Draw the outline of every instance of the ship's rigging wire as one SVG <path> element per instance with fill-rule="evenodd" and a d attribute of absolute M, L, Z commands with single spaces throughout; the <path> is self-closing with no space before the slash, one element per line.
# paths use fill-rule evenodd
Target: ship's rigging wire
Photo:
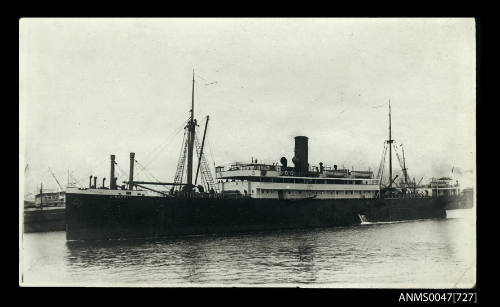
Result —
<path fill-rule="evenodd" d="M 381 159 L 379 166 L 377 177 L 380 181 L 380 185 L 382 184 L 383 174 L 385 163 L 385 159 L 387 148 L 386 142 L 384 140 L 384 144 Z"/>
<path fill-rule="evenodd" d="M 144 161 L 148 162 L 149 164 L 151 159 L 150 159 L 153 154 L 153 152 L 155 154 L 159 153 L 154 151 L 161 151 L 171 140 L 171 138 L 175 137 L 185 126 L 187 123 L 186 119 L 185 121 L 184 119 L 173 131 L 170 135 L 165 138 L 165 142 L 164 143 L 160 143 L 157 147 L 148 153 L 144 156 Z"/>
<path fill-rule="evenodd" d="M 194 92 L 196 96 L 196 101 L 198 102 L 197 106 L 199 115 L 204 113 L 204 108 L 203 110 L 204 105 L 202 103 L 198 103 L 200 102 L 200 100 L 199 96 L 198 91 L 196 91 Z M 201 117 L 202 118 L 206 118 L 206 114 L 205 116 Z"/>
<path fill-rule="evenodd" d="M 161 144 L 154 149 L 148 154 L 147 153 L 143 161 L 147 161 L 144 163 L 144 167 L 148 167 L 157 157 L 175 138 L 185 126 L 187 122 L 188 121 L 184 120 L 181 125 L 180 125 L 176 128 L 172 134 L 167 137 L 165 143 Z M 143 171 L 141 170 L 136 174 L 138 175 Z M 152 153 L 155 152 L 154 154 Z"/>
<path fill-rule="evenodd" d="M 205 81 L 205 82 L 209 82 L 204 84 L 205 86 L 209 86 L 215 84 L 219 83 L 217 82 L 219 81 L 212 81 L 208 80 L 197 73 L 196 77 L 198 77 Z"/>
<path fill-rule="evenodd" d="M 69 172 L 69 176 L 72 181 L 72 183 L 77 185 L 80 189 L 82 186 L 82 185 L 79 180 L 78 180 L 75 178 L 74 177 L 72 174 L 72 172 Z"/>
<path fill-rule="evenodd" d="M 196 74 L 197 79 L 198 77 L 207 82 L 208 82 L 210 81 L 200 75 L 198 71 Z"/>
<path fill-rule="evenodd" d="M 134 175 L 137 176 L 146 169 L 147 172 L 147 167 L 154 161 L 158 154 L 162 152 L 175 138 L 176 135 L 184 128 L 186 124 L 186 120 L 183 120 L 181 124 L 169 135 L 164 143 L 161 143 L 146 155 L 146 157 L 150 156 L 146 163 L 139 165 L 144 168 L 142 168 Z M 123 177 L 128 178 L 128 172 L 121 168 L 118 162 L 115 162 L 118 167 L 118 171 L 117 172 L 116 177 Z M 71 179 L 80 187 L 84 186 L 81 183 L 85 178 L 82 177 L 80 180 L 76 179 L 73 175 L 70 175 Z M 90 173 L 94 174 L 96 169 L 101 169 L 105 166 L 105 161 L 102 161 L 98 166 L 91 169 Z"/>
<path fill-rule="evenodd" d="M 146 173 L 148 173 L 152 178 L 158 182 L 162 182 L 158 179 L 138 161 L 135 159 L 134 159 L 138 166 L 139 166 L 143 169 L 142 170 L 146 171 Z"/>
<path fill-rule="evenodd" d="M 396 174 L 402 178 L 399 180 L 401 181 L 396 181 L 392 182 L 398 187 L 401 188 L 402 186 L 399 182 L 403 182 L 405 187 L 406 187 L 407 184 L 402 181 L 401 180 L 404 180 L 405 172 L 408 179 L 410 177 L 409 176 L 404 164 L 400 156 L 396 145 L 392 144 L 394 151 L 398 161 L 401 168 L 401 170 L 394 170 L 394 174 Z M 380 186 L 386 186 L 383 182 L 384 176 L 384 172 L 386 160 L 388 146 L 386 142 L 384 142 L 384 147 L 380 164 L 377 176 L 378 179 L 380 179 Z M 412 184 L 411 183 L 410 179 L 408 183 L 408 184 Z M 400 147 L 402 147 L 402 144 L 399 144 Z"/>
<path fill-rule="evenodd" d="M 208 169 L 212 174 L 215 174 L 215 161 L 213 153 L 209 135 L 210 133 L 210 129 L 208 129 L 206 133 L 205 142 L 205 148 L 208 147 L 208 150 L 210 157 L 209 161 L 207 161 Z M 202 76 L 198 73 L 197 72 L 196 77 L 198 77 L 206 82 L 205 86 L 213 85 L 218 83 L 218 81 L 210 80 L 207 79 Z M 199 104 L 199 108 L 200 114 L 203 114 L 203 104 Z M 200 101 L 198 91 L 195 91 L 195 96 L 196 94 L 197 101 Z M 213 162 L 213 171 L 209 162 Z M 206 154 L 207 150 L 205 149 L 203 153 L 204 157 Z M 206 181 L 205 180 L 202 175 L 202 180 Z M 206 119 L 206 115 L 202 117 Z"/>
<path fill-rule="evenodd" d="M 187 136 L 188 132 L 185 128 L 185 133 L 183 134 L 183 138 L 180 152 L 177 165 L 176 170 L 174 177 L 174 183 L 182 183 L 184 175 L 185 151 L 186 153 L 187 149 Z"/>

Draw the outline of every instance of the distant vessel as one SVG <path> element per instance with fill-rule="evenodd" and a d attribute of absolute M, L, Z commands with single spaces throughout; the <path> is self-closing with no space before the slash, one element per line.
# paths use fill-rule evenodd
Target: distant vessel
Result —
<path fill-rule="evenodd" d="M 472 188 L 468 188 L 461 190 L 458 181 L 453 182 L 453 179 L 449 177 L 442 177 L 440 178 L 432 178 L 430 183 L 426 186 L 422 188 L 426 193 L 430 193 L 434 196 L 458 196 L 456 201 L 447 203 L 446 210 L 463 209 L 469 209 L 473 207 L 473 199 L 474 197 Z"/>
<path fill-rule="evenodd" d="M 258 231 L 276 229 L 341 226 L 367 223 L 436 218 L 446 218 L 446 207 L 449 202 L 456 201 L 456 196 L 439 194 L 424 196 L 407 189 L 396 188 L 392 174 L 392 144 L 390 103 L 389 108 L 389 138 L 386 142 L 389 149 L 389 185 L 381 186 L 381 177 L 375 177 L 372 171 L 355 171 L 342 168 L 324 166 L 322 162 L 317 166 L 310 166 L 308 159 L 308 138 L 304 136 L 295 136 L 294 166 L 289 166 L 286 158 L 282 157 L 279 162 L 260 162 L 256 159 L 249 162 L 236 162 L 229 165 L 216 167 L 214 179 L 203 152 L 208 122 L 207 117 L 203 139 L 200 146 L 195 130 L 197 123 L 194 117 L 194 76 L 193 72 L 192 104 L 176 173 L 173 182 L 147 182 L 134 180 L 134 165 L 137 161 L 134 153 L 130 153 L 130 164 L 129 179 L 119 188 L 114 172 L 115 155 L 111 155 L 110 188 L 96 188 L 90 179 L 89 188 L 68 188 L 66 196 L 66 239 L 74 240 L 155 237 L 218 233 Z M 198 167 L 193 178 L 194 151 L 198 155 Z M 171 186 L 170 190 L 161 190 L 162 186 Z M 151 188 L 152 184 L 161 188 Z M 200 177 L 202 184 L 197 185 Z"/>
<path fill-rule="evenodd" d="M 49 192 L 43 192 L 41 185 L 39 194 L 35 195 L 35 199 L 33 202 L 25 201 L 24 210 L 24 232 L 27 233 L 34 232 L 57 231 L 65 230 L 66 226 L 65 219 L 65 191 Z"/>
<path fill-rule="evenodd" d="M 473 192 L 473 188 L 466 188 L 461 190 L 458 180 L 454 180 L 449 177 L 441 177 L 437 178 L 431 178 L 429 183 L 421 185 L 416 185 L 415 190 L 417 194 L 425 196 L 440 197 L 448 197 L 454 200 L 447 203 L 446 210 L 462 209 L 469 209 L 473 207 L 473 201 L 474 197 Z"/>

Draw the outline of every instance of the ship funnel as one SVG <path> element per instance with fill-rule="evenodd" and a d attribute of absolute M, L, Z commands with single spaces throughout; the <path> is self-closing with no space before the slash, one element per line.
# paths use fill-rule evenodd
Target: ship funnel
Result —
<path fill-rule="evenodd" d="M 129 181 L 129 190 L 132 190 L 133 186 L 133 175 L 134 169 L 135 153 L 131 152 L 130 155 L 130 164 Z"/>
<path fill-rule="evenodd" d="M 102 188 L 103 187 L 104 189 L 105 185 L 105 182 L 106 178 L 103 178 Z"/>
<path fill-rule="evenodd" d="M 89 189 L 93 188 L 92 187 L 92 177 L 94 176 L 90 175 L 89 178 Z"/>
<path fill-rule="evenodd" d="M 115 156 L 113 153 L 110 157 L 111 161 L 110 174 L 110 189 L 116 190 L 115 170 Z"/>
<path fill-rule="evenodd" d="M 94 176 L 94 183 L 93 188 L 95 189 L 97 187 L 96 184 L 97 180 L 97 176 Z"/>
<path fill-rule="evenodd" d="M 304 136 L 296 136 L 295 139 L 295 152 L 294 150 L 295 155 L 292 161 L 295 165 L 295 171 L 302 174 L 306 174 L 307 173 L 309 169 L 308 158 L 308 137 Z"/>

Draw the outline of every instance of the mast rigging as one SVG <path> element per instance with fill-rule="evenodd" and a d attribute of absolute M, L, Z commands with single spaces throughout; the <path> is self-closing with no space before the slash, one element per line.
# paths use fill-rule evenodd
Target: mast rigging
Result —
<path fill-rule="evenodd" d="M 208 125 L 209 117 L 207 114 L 207 117 L 204 132 L 201 147 L 199 155 L 197 171 L 196 170 L 195 185 L 196 185 L 200 168 L 201 162 L 202 159 L 204 146 L 207 129 Z"/>
<path fill-rule="evenodd" d="M 206 136 L 209 118 L 209 116 L 207 116 L 201 147 L 196 133 L 197 122 L 194 116 L 194 71 L 193 69 L 192 90 L 192 103 L 190 113 L 190 117 L 186 126 L 185 127 L 185 133 L 180 155 L 174 180 L 174 184 L 180 188 L 178 189 L 192 189 L 197 183 L 199 174 L 201 173 L 201 177 L 207 189 L 217 191 L 217 188 L 204 154 Z M 198 165 L 196 171 L 196 176 L 193 182 L 193 164 L 194 153 L 195 149 L 198 159 Z M 187 159 L 186 182 L 187 183 L 183 184 L 184 166 Z"/>

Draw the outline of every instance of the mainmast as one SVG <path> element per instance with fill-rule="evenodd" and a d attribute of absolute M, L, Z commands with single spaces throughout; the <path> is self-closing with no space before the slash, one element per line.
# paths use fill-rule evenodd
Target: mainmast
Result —
<path fill-rule="evenodd" d="M 192 101 L 191 116 L 187 126 L 188 130 L 188 152 L 187 183 L 188 185 L 192 185 L 192 179 L 193 159 L 193 151 L 195 136 L 195 130 L 196 122 L 194 118 L 194 82 L 195 84 L 194 75 L 194 71 L 193 69 L 192 90 Z"/>
<path fill-rule="evenodd" d="M 191 122 L 195 121 L 194 120 L 194 82 L 195 84 L 194 75 L 194 70 L 193 70 L 192 87 L 192 100 L 191 117 Z"/>
<path fill-rule="evenodd" d="M 387 141 L 387 142 L 389 145 L 389 189 L 393 188 L 392 187 L 392 144 L 394 140 L 392 139 L 391 130 L 391 110 L 390 99 L 389 101 L 389 138 Z"/>

